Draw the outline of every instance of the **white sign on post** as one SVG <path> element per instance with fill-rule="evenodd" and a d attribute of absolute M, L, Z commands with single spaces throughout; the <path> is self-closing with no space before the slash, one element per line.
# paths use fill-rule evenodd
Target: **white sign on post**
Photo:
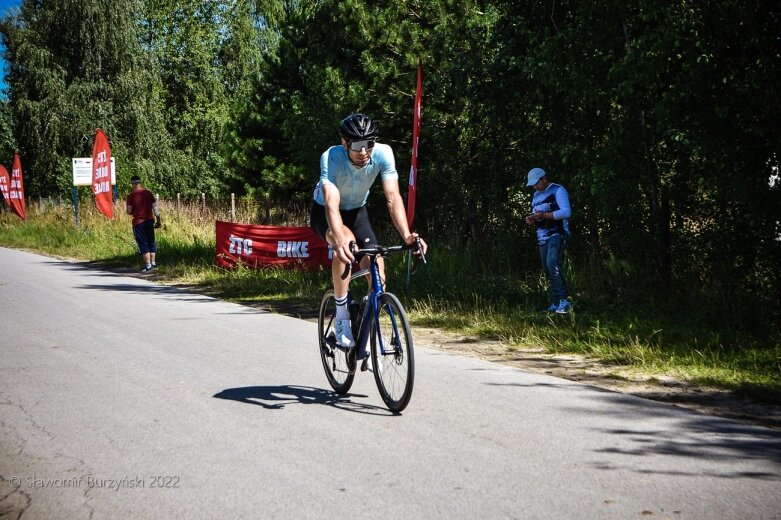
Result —
<path fill-rule="evenodd" d="M 92 157 L 87 158 L 72 158 L 73 176 L 73 186 L 92 186 Z M 115 158 L 111 156 L 111 184 L 115 186 L 116 184 Z"/>

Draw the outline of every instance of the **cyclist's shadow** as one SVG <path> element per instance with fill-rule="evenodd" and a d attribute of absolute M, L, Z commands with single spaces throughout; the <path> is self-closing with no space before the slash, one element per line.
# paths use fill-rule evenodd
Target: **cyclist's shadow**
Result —
<path fill-rule="evenodd" d="M 290 404 L 314 404 L 325 405 L 360 413 L 388 415 L 388 410 L 377 406 L 352 401 L 350 397 L 367 397 L 366 395 L 356 394 L 350 394 L 340 395 L 325 389 L 292 385 L 282 385 L 280 386 L 252 386 L 226 389 L 214 395 L 215 398 L 230 400 L 261 406 L 266 409 L 281 409 Z"/>

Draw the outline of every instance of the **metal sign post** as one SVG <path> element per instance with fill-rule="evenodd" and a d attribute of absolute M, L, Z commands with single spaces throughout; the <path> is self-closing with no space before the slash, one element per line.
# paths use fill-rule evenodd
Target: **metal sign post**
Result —
<path fill-rule="evenodd" d="M 80 225 L 79 224 L 79 220 L 78 199 L 78 187 L 74 185 L 73 190 L 73 205 L 74 217 L 76 226 Z"/>

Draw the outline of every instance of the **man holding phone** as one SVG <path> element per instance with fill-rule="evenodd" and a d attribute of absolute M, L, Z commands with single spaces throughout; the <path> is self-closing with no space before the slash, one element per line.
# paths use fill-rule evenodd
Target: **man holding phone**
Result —
<path fill-rule="evenodd" d="M 532 212 L 525 219 L 526 223 L 535 226 L 541 262 L 550 284 L 551 297 L 552 303 L 545 311 L 566 314 L 571 311 L 571 304 L 568 299 L 568 289 L 563 269 L 564 256 L 566 241 L 569 236 L 569 219 L 571 215 L 570 201 L 566 189 L 560 185 L 548 181 L 546 172 L 541 168 L 534 168 L 528 172 L 527 181 L 527 187 L 533 187 L 535 191 L 532 201 Z"/>

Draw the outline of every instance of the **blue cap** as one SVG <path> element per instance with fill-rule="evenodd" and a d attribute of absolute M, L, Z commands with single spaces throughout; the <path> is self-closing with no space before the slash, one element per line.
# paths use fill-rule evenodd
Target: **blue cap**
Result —
<path fill-rule="evenodd" d="M 528 172 L 528 180 L 527 187 L 531 187 L 535 185 L 541 178 L 546 177 L 546 173 L 543 169 L 539 168 L 534 168 Z"/>

